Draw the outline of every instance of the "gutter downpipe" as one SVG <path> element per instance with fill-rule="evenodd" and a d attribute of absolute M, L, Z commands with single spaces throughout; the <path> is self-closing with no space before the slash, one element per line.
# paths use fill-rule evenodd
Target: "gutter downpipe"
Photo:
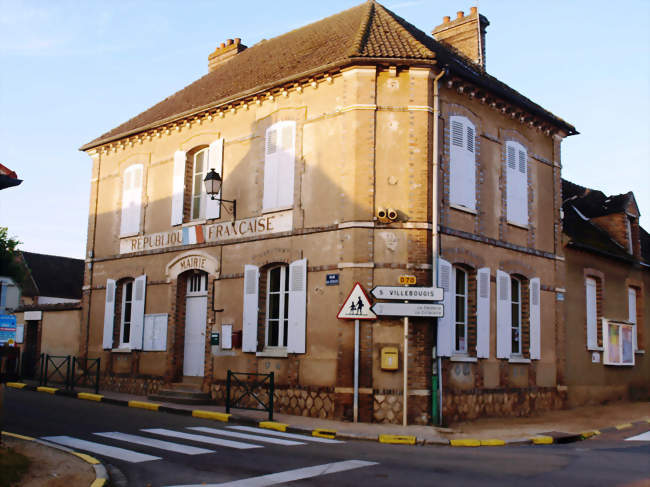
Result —
<path fill-rule="evenodd" d="M 439 218 L 438 189 L 439 146 L 439 120 L 440 114 L 439 91 L 439 81 L 447 72 L 447 68 L 443 67 L 438 75 L 434 78 L 433 88 L 434 92 L 433 146 L 432 173 L 432 270 L 432 287 L 437 287 L 437 276 L 439 247 L 438 222 Z M 442 426 L 442 390 L 441 359 L 436 352 L 436 360 L 435 369 L 431 372 L 437 372 L 438 380 L 438 391 L 432 390 L 432 401 L 437 392 L 438 395 L 438 424 Z M 437 332 L 437 318 L 436 320 L 436 334 Z"/>

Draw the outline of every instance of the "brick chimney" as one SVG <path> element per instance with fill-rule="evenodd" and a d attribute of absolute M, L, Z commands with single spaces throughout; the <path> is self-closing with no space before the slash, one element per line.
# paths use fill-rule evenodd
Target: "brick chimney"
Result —
<path fill-rule="evenodd" d="M 243 45 L 240 38 L 227 39 L 226 42 L 222 42 L 208 57 L 208 64 L 209 72 L 211 72 L 217 67 L 230 59 L 247 48 L 247 46 Z"/>
<path fill-rule="evenodd" d="M 458 11 L 455 19 L 451 20 L 449 16 L 443 17 L 443 23 L 434 28 L 432 32 L 433 36 L 436 40 L 447 44 L 459 51 L 484 69 L 486 65 L 485 46 L 485 39 L 486 27 L 490 24 L 485 16 L 478 14 L 478 7 L 471 7 L 469 15 L 465 15 L 463 11 Z"/>

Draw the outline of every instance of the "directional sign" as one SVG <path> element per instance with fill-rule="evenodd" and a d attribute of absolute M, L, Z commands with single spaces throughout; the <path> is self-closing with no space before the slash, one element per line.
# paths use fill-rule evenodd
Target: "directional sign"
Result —
<path fill-rule="evenodd" d="M 375 303 L 372 307 L 372 311 L 378 315 L 383 316 L 398 316 L 403 317 L 407 316 L 420 317 L 443 317 L 443 305 L 439 304 L 421 303 L 389 303 Z"/>
<path fill-rule="evenodd" d="M 372 296 L 378 299 L 400 300 L 419 301 L 441 301 L 443 298 L 443 289 L 435 287 L 414 287 L 392 286 L 376 286 L 371 291 Z"/>
<path fill-rule="evenodd" d="M 348 297 L 339 311 L 337 318 L 341 319 L 358 320 L 371 320 L 376 319 L 376 315 L 371 310 L 371 304 L 366 294 L 361 285 L 357 282 L 350 293 Z"/>

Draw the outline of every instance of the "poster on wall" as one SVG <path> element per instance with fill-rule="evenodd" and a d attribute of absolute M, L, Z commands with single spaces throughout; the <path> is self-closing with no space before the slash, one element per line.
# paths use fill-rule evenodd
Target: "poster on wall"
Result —
<path fill-rule="evenodd" d="M 6 344 L 12 347 L 15 346 L 16 340 L 16 317 L 13 315 L 0 315 L 0 346 L 4 346 Z"/>
<path fill-rule="evenodd" d="M 603 363 L 607 365 L 634 365 L 634 343 L 635 325 L 629 323 L 617 322 L 611 320 L 603 319 L 604 355 Z"/>

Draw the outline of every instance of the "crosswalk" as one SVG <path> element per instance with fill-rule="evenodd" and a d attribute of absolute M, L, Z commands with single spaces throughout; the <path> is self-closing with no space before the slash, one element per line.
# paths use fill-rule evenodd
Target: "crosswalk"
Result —
<path fill-rule="evenodd" d="M 181 430 L 164 428 L 146 428 L 139 430 L 138 434 L 113 431 L 92 433 L 97 442 L 71 436 L 44 436 L 39 439 L 100 456 L 132 463 L 161 460 L 164 452 L 168 452 L 185 455 L 196 455 L 217 453 L 220 448 L 230 448 L 240 450 L 250 450 L 262 448 L 269 445 L 283 447 L 290 447 L 312 443 L 340 444 L 344 441 L 302 435 L 246 426 L 230 426 L 226 428 L 198 427 L 188 427 Z M 139 450 L 146 449 L 147 453 L 116 445 L 137 446 Z M 102 439 L 110 441 L 102 444 Z"/>

